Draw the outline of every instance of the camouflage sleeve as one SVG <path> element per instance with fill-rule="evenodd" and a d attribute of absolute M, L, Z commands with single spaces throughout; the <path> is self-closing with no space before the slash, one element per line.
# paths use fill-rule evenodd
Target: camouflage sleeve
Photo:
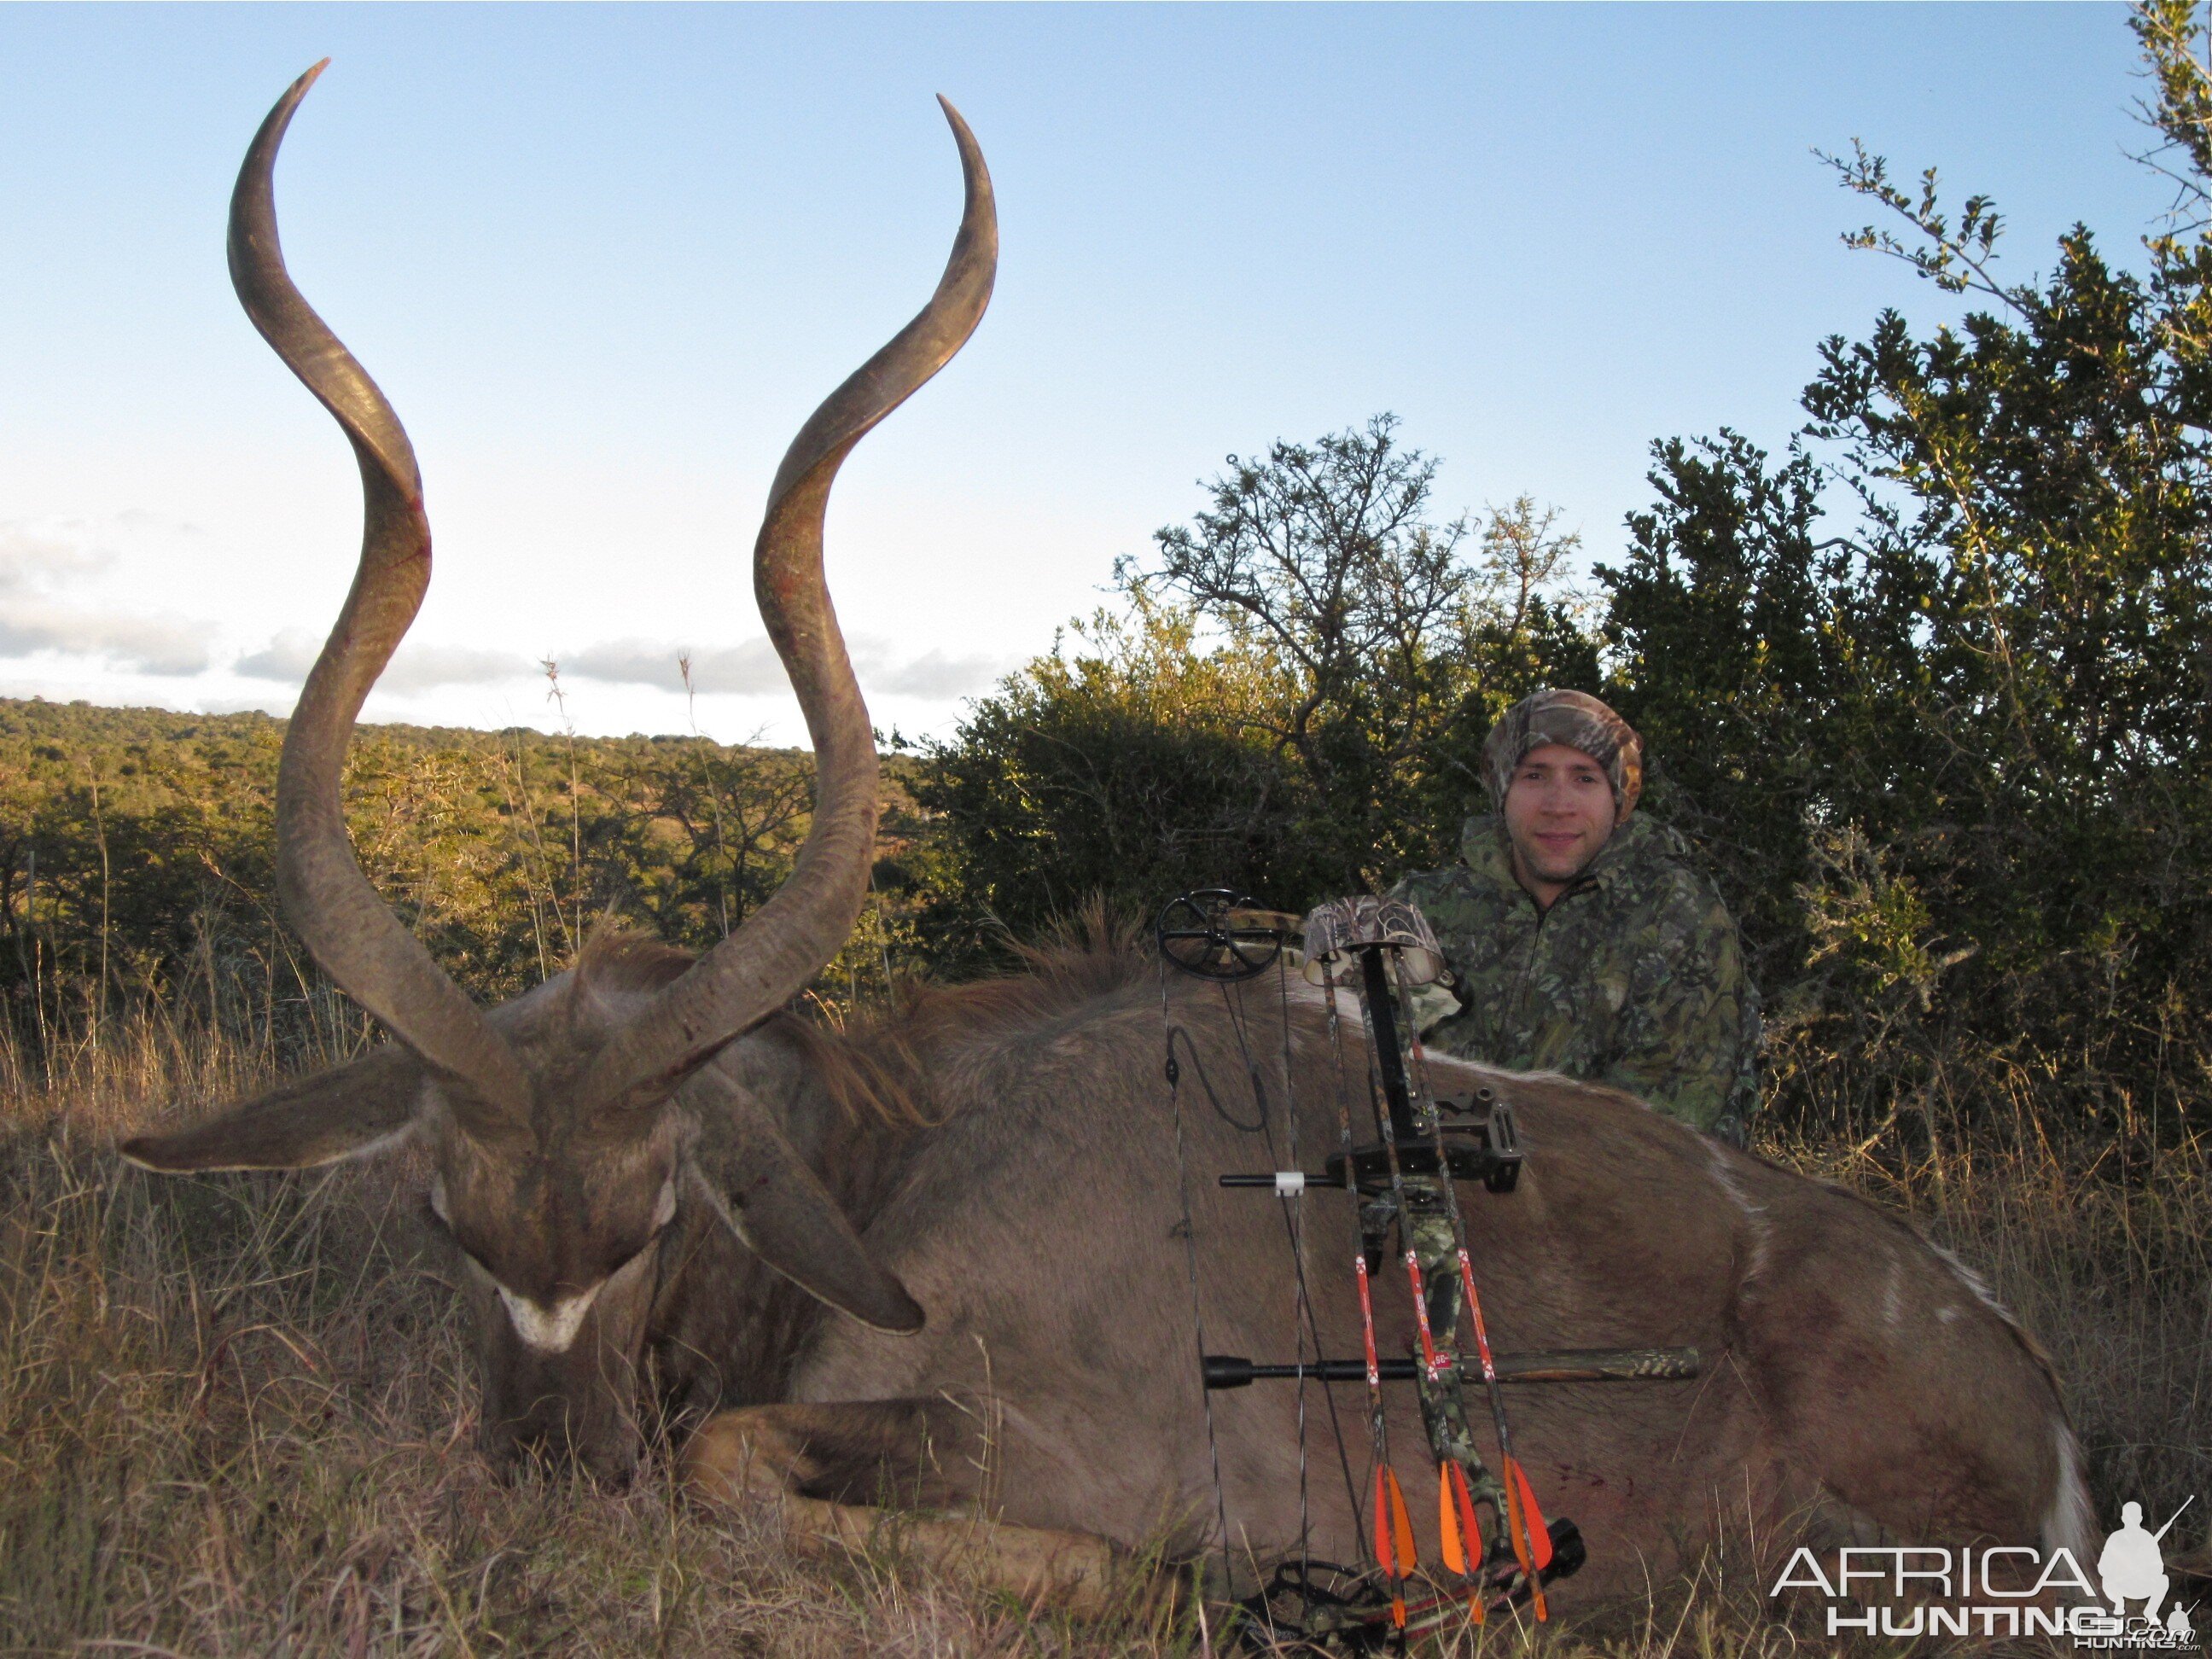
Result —
<path fill-rule="evenodd" d="M 1410 902 L 1421 912 L 1437 934 L 1446 959 L 1447 981 L 1414 988 L 1411 993 L 1418 1035 L 1427 1038 L 1439 1024 L 1460 1013 L 1463 1005 L 1455 988 L 1463 977 L 1457 963 L 1467 947 L 1450 927 L 1455 910 L 1449 899 L 1449 872 L 1438 871 L 1408 874 L 1391 887 L 1384 896 Z"/>
<path fill-rule="evenodd" d="M 1635 962 L 1632 984 L 1617 1026 L 1615 1051 L 1601 1080 L 1639 1094 L 1656 1109 L 1735 1145 L 1742 1145 L 1757 1097 L 1758 997 L 1747 973 L 1736 927 L 1715 892 L 1692 878 L 1669 896 Z"/>

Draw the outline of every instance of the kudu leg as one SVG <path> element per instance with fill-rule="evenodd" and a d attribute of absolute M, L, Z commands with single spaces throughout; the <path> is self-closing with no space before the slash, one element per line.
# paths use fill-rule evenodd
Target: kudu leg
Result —
<path fill-rule="evenodd" d="M 708 1419 L 686 1444 L 679 1474 L 686 1491 L 714 1503 L 763 1504 L 780 1510 L 793 1540 L 804 1547 L 862 1547 L 889 1541 L 940 1570 L 974 1578 L 1028 1601 L 1046 1601 L 1079 1615 L 1094 1616 L 1147 1599 L 1148 1587 L 1135 1583 L 1126 1554 L 1095 1534 L 1013 1525 L 990 1517 L 988 1436 L 978 1416 L 944 1399 L 772 1405 L 724 1410 Z"/>

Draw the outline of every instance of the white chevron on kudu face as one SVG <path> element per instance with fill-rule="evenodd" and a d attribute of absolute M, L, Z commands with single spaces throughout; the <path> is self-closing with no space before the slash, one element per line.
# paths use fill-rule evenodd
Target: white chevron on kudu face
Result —
<path fill-rule="evenodd" d="M 565 1352 L 573 1344 L 591 1307 L 607 1281 L 602 1280 L 580 1292 L 556 1299 L 549 1305 L 518 1294 L 500 1285 L 495 1286 L 515 1331 L 526 1346 L 544 1353 Z"/>

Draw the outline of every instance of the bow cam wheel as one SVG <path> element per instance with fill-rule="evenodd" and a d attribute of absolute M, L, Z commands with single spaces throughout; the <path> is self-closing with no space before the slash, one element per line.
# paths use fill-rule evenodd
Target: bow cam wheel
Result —
<path fill-rule="evenodd" d="M 1182 971 L 1204 979 L 1231 982 L 1254 978 L 1275 963 L 1281 948 L 1281 933 L 1275 925 L 1261 922 L 1250 900 L 1226 888 L 1197 890 L 1172 898 L 1160 913 L 1155 926 L 1155 941 L 1164 958 Z"/>

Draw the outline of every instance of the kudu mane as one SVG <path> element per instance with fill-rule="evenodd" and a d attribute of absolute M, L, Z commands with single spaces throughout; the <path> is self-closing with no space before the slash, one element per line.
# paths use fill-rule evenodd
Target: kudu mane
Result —
<path fill-rule="evenodd" d="M 1012 945 L 1021 967 L 998 976 L 953 986 L 909 975 L 895 979 L 887 1001 L 859 1012 L 840 1028 L 788 1006 L 769 1016 L 756 1030 L 793 1049 L 815 1082 L 848 1119 L 904 1128 L 928 1127 L 943 1121 L 946 1111 L 930 1084 L 930 1055 L 949 1043 L 1012 1039 L 1119 993 L 1152 987 L 1154 966 L 1139 947 L 1139 925 L 1094 903 L 1055 927 L 1042 940 Z M 683 976 L 694 956 L 628 927 L 610 925 L 594 933 L 577 957 L 574 972 L 587 987 L 618 996 L 647 996 Z"/>

